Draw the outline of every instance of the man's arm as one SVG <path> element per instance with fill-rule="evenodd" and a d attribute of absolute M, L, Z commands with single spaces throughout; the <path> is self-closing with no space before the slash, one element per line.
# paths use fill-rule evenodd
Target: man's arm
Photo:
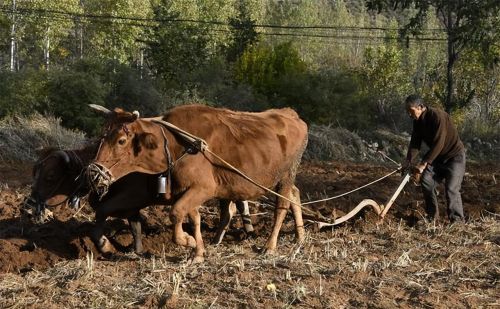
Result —
<path fill-rule="evenodd" d="M 433 141 L 433 146 L 429 145 L 430 147 L 429 151 L 424 155 L 422 162 L 426 162 L 427 164 L 431 164 L 441 152 L 443 150 L 446 139 L 447 132 L 446 129 L 445 121 L 441 115 L 438 115 L 434 120 L 436 124 L 436 130 L 435 135 Z"/>
<path fill-rule="evenodd" d="M 409 147 L 406 158 L 408 163 L 411 163 L 417 155 L 421 147 L 422 139 L 422 134 L 418 128 L 417 127 L 416 121 L 414 121 L 413 125 L 413 129 L 410 142 Z"/>

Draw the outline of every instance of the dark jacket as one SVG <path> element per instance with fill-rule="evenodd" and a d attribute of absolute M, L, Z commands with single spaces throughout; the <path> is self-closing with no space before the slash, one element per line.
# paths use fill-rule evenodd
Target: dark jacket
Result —
<path fill-rule="evenodd" d="M 420 150 L 422 141 L 425 142 L 430 149 L 423 157 L 422 161 L 431 164 L 436 160 L 440 162 L 444 162 L 464 151 L 464 147 L 459 137 L 458 132 L 453 124 L 449 115 L 443 110 L 427 107 L 418 120 L 414 120 L 413 125 L 413 130 L 407 157 L 408 160 L 412 161 Z"/>

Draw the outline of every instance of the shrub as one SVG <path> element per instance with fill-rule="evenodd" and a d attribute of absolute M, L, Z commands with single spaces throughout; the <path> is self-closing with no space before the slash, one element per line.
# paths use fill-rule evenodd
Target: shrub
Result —
<path fill-rule="evenodd" d="M 47 87 L 48 94 L 46 108 L 47 111 L 62 119 L 62 125 L 69 128 L 77 128 L 91 135 L 98 133 L 101 121 L 101 117 L 95 114 L 88 106 L 90 103 L 104 105 L 105 90 L 102 83 L 95 74 L 82 72 L 68 71 L 59 71 L 57 72 L 52 72 Z"/>
<path fill-rule="evenodd" d="M 0 161 L 7 162 L 19 161 L 26 162 L 33 162 L 37 160 L 36 150 L 40 148 L 52 146 L 63 149 L 72 149 L 79 148 L 85 143 L 85 136 L 82 132 L 65 129 L 61 124 L 61 119 L 50 116 L 45 116 L 35 113 L 28 117 L 10 116 L 5 118 L 0 121 L 0 147 L 2 150 L 0 153 Z"/>
<path fill-rule="evenodd" d="M 9 115 L 28 115 L 41 108 L 41 106 L 46 100 L 47 74 L 45 71 L 38 71 L 29 69 L 18 72 L 0 72 L 0 93 L 2 94 L 0 97 L 0 118 Z"/>

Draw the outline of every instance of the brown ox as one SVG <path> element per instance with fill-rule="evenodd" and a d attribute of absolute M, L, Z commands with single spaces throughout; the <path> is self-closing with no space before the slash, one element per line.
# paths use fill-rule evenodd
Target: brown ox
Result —
<path fill-rule="evenodd" d="M 89 171 L 93 173 L 98 172 L 101 176 L 98 183 L 111 183 L 132 172 L 157 173 L 166 173 L 171 179 L 168 197 L 173 205 L 170 214 L 172 221 L 175 225 L 173 238 L 176 244 L 195 248 L 193 262 L 203 262 L 204 247 L 200 229 L 201 219 L 197 208 L 212 197 L 231 200 L 250 200 L 260 197 L 266 192 L 233 171 L 210 153 L 197 151 L 197 143 L 190 143 L 180 135 L 149 119 L 138 119 L 138 114 L 116 109 L 114 112 L 105 111 L 108 117 L 107 128 L 94 164 L 89 165 Z M 211 151 L 263 186 L 274 189 L 283 196 L 288 197 L 299 194 L 292 192 L 297 171 L 304 150 L 307 144 L 307 126 L 292 109 L 275 109 L 257 113 L 239 112 L 199 105 L 185 105 L 172 108 L 162 119 L 206 141 Z M 273 230 L 263 250 L 271 253 L 275 250 L 282 223 L 291 202 L 279 197 L 275 213 Z M 303 241 L 304 233 L 301 210 L 299 203 L 291 203 L 296 225 L 297 241 Z M 187 215 L 194 225 L 194 238 L 183 231 L 182 223 Z"/>
<path fill-rule="evenodd" d="M 82 149 L 70 150 L 46 149 L 39 154 L 40 158 L 33 167 L 33 182 L 30 195 L 27 199 L 26 205 L 35 208 L 35 212 L 39 212 L 47 207 L 70 203 L 76 201 L 89 193 L 86 180 L 82 172 L 94 156 L 97 150 L 97 145 L 90 145 Z M 128 219 L 134 240 L 134 251 L 140 254 L 143 250 L 139 210 L 150 205 L 161 205 L 167 202 L 162 195 L 157 195 L 157 183 L 158 175 L 153 175 L 141 173 L 133 173 L 110 185 L 108 194 L 100 200 L 93 192 L 89 197 L 89 203 L 96 213 L 96 218 L 104 218 L 104 220 L 109 216 Z M 213 242 L 220 243 L 233 215 L 237 208 L 241 213 L 246 233 L 253 232 L 253 227 L 249 218 L 248 203 L 240 201 L 234 203 L 227 201 L 220 201 L 221 217 L 219 228 Z M 98 230 L 92 234 L 102 235 L 102 225 L 97 225 Z M 98 244 L 94 236 L 93 241 Z"/>

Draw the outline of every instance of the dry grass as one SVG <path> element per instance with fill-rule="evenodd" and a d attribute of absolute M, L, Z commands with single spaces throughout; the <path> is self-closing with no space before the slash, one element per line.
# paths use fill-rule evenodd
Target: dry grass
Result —
<path fill-rule="evenodd" d="M 2 150 L 0 153 L 0 162 L 12 162 L 16 161 L 29 162 L 33 162 L 37 160 L 36 149 L 47 147 L 57 147 L 63 149 L 72 149 L 79 148 L 85 142 L 85 137 L 83 133 L 69 130 L 61 126 L 61 119 L 48 116 L 43 116 L 39 114 L 34 114 L 28 118 L 20 117 L 8 117 L 0 120 L 0 147 Z"/>
<path fill-rule="evenodd" d="M 439 226 L 428 224 L 416 229 L 400 223 L 389 221 L 380 226 L 367 222 L 315 233 L 308 232 L 305 243 L 294 246 L 292 236 L 283 236 L 276 256 L 264 256 L 254 252 L 253 248 L 264 243 L 264 237 L 216 247 L 208 246 L 206 261 L 200 265 L 186 266 L 188 251 L 177 248 L 150 258 L 138 258 L 126 255 L 114 261 L 96 260 L 92 257 L 60 263 L 45 271 L 33 271 L 22 274 L 9 273 L 1 275 L 0 290 L 0 308 L 22 308 L 32 306 L 37 308 L 60 307 L 90 308 L 159 307 L 217 308 L 240 307 L 329 307 L 340 308 L 371 307 L 438 308 L 483 307 L 499 305 L 500 247 L 497 238 L 500 233 L 498 217 L 486 215 L 481 219 L 461 225 Z M 185 258 L 180 262 L 174 258 L 180 255 Z"/>
<path fill-rule="evenodd" d="M 329 126 L 311 125 L 309 128 L 309 139 L 307 148 L 303 158 L 306 160 L 365 160 L 368 152 L 360 137 L 356 134 L 349 131 L 343 128 L 334 128 Z"/>
<path fill-rule="evenodd" d="M 309 127 L 309 139 L 308 146 L 304 155 L 304 160 L 324 160 L 328 161 L 332 160 L 349 161 L 360 161 L 379 162 L 387 159 L 381 153 L 399 162 L 404 157 L 409 140 L 409 136 L 404 134 L 398 134 L 382 129 L 373 131 L 356 133 L 340 127 L 334 127 L 314 124 Z"/>
<path fill-rule="evenodd" d="M 155 250 L 155 255 L 147 258 L 121 253 L 114 260 L 103 260 L 89 252 L 79 259 L 65 260 L 49 268 L 25 267 L 18 273 L 0 273 L 0 308 L 154 308 L 158 307 L 219 308 L 249 307 L 254 308 L 284 307 L 347 308 L 471 308 L 500 306 L 499 294 L 500 266 L 500 217 L 493 203 L 498 202 L 496 175 L 468 175 L 463 184 L 469 195 L 465 197 L 470 208 L 480 205 L 485 210 L 482 216 L 463 225 L 448 226 L 425 224 L 416 229 L 405 222 L 392 219 L 381 225 L 359 219 L 337 228 L 314 232 L 308 226 L 305 242 L 300 245 L 294 244 L 292 235 L 284 233 L 278 243 L 277 256 L 262 256 L 254 250 L 265 243 L 272 216 L 272 205 L 263 204 L 257 217 L 262 218 L 263 236 L 242 242 L 226 240 L 219 247 L 207 246 L 205 264 L 187 266 L 190 251 L 167 242 L 163 243 L 163 250 Z M 82 134 L 66 131 L 60 127 L 58 120 L 35 116 L 33 120 L 5 119 L 0 123 L 0 161 L 18 160 L 33 161 L 35 147 L 51 145 L 75 149 L 84 138 Z M 305 156 L 339 156 L 343 161 L 352 158 L 361 160 L 359 153 L 376 156 L 364 142 L 352 133 L 340 130 L 331 136 L 328 128 L 317 128 L 313 126 L 310 133 L 310 147 Z M 372 175 L 374 170 L 361 169 L 350 174 L 351 167 L 333 166 L 312 167 L 311 175 L 302 185 L 303 199 L 308 200 L 310 192 L 318 191 L 327 196 L 346 191 L 341 185 L 347 183 L 349 188 L 366 182 L 366 175 Z M 0 211 L 8 211 L 23 198 L 17 195 L 5 201 Z M 418 203 L 401 195 L 400 207 L 418 207 Z M 87 221 L 92 217 L 83 211 L 71 216 L 79 221 Z M 17 251 L 19 257 L 33 258 L 38 249 L 33 248 L 33 252 Z M 9 230 L 19 228 L 9 222 L 10 217 L 4 222 Z M 350 205 L 359 201 L 357 196 L 345 203 Z M 204 211 L 203 216 L 217 216 L 215 212 Z M 359 177 L 361 181 L 353 182 L 351 177 Z M 8 244 L 9 238 L 0 238 Z"/>

